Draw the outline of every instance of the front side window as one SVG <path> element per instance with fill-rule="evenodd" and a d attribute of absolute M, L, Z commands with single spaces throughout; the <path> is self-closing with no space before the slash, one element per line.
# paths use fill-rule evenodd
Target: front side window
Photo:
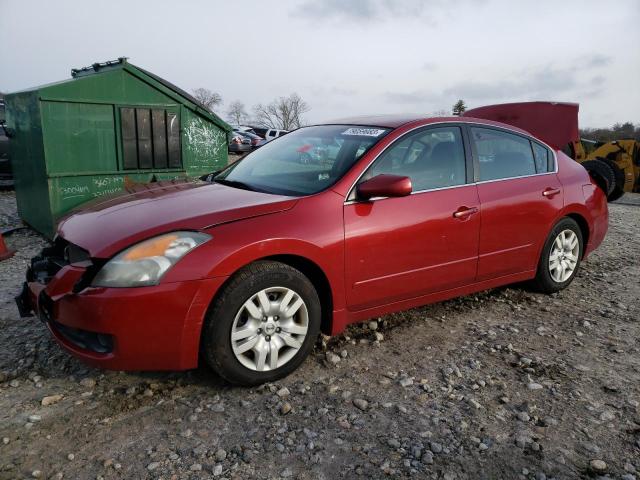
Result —
<path fill-rule="evenodd" d="M 383 153 L 362 177 L 361 182 L 368 179 L 381 174 L 391 174 L 403 176 L 407 176 L 411 179 L 413 191 L 419 191 L 461 185 L 466 183 L 465 155 L 460 127 L 435 127 L 408 134 L 392 145 Z"/>
<path fill-rule="evenodd" d="M 214 181 L 232 186 L 271 193 L 296 196 L 310 195 L 321 191 L 331 186 L 345 174 L 359 158 L 384 137 L 391 130 L 377 127 L 362 127 L 350 125 L 323 125 L 301 128 L 271 141 L 214 177 Z"/>
<path fill-rule="evenodd" d="M 517 177 L 536 174 L 536 167 L 530 142 L 527 138 L 501 131 L 486 128 L 472 127 L 471 134 L 479 161 L 479 175 L 480 181 Z"/>

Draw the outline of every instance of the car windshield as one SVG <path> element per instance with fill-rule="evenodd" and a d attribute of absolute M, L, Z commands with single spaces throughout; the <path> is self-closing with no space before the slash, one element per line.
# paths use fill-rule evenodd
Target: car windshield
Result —
<path fill-rule="evenodd" d="M 321 125 L 301 128 L 275 139 L 226 169 L 214 177 L 214 181 L 236 187 L 283 195 L 302 196 L 317 193 L 331 186 L 347 172 L 355 162 L 391 130 L 377 127 L 365 127 L 350 125 Z"/>

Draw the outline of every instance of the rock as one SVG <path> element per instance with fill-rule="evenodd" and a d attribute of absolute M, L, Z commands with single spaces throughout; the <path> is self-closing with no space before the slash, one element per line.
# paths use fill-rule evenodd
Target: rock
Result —
<path fill-rule="evenodd" d="M 341 360 L 340 356 L 339 356 L 333 352 L 330 351 L 325 354 L 326 359 L 329 363 L 333 365 L 337 365 Z"/>
<path fill-rule="evenodd" d="M 433 464 L 433 453 L 430 451 L 425 451 L 421 459 L 422 463 L 429 465 Z"/>
<path fill-rule="evenodd" d="M 605 411 L 600 414 L 600 420 L 605 422 L 614 420 L 615 419 L 615 415 L 611 412 L 609 411 Z"/>
<path fill-rule="evenodd" d="M 42 418 L 41 417 L 40 415 L 31 415 L 28 417 L 28 421 L 32 423 L 40 422 Z"/>
<path fill-rule="evenodd" d="M 9 444 L 10 442 L 10 438 L 8 437 L 3 437 L 2 439 L 2 443 L 5 445 Z"/>
<path fill-rule="evenodd" d="M 280 407 L 280 413 L 283 415 L 285 415 L 289 413 L 292 409 L 292 407 L 290 403 L 288 402 L 284 402 Z"/>
<path fill-rule="evenodd" d="M 370 321 L 368 324 L 368 328 L 373 331 L 377 330 L 379 325 L 377 321 Z"/>
<path fill-rule="evenodd" d="M 86 388 L 91 388 L 95 387 L 96 383 L 96 382 L 93 378 L 87 377 L 85 378 L 84 378 L 79 382 L 81 386 L 82 386 Z"/>
<path fill-rule="evenodd" d="M 75 455 L 73 453 L 69 453 L 67 456 L 67 458 L 69 461 L 73 461 L 75 459 Z"/>
<path fill-rule="evenodd" d="M 403 387 L 407 387 L 413 385 L 413 379 L 409 377 L 402 377 L 399 381 L 398 383 Z"/>
<path fill-rule="evenodd" d="M 479 402 L 474 399 L 469 399 L 469 403 L 476 409 L 478 409 L 482 408 L 482 406 Z"/>
<path fill-rule="evenodd" d="M 288 478 L 293 476 L 293 471 L 289 468 L 287 467 L 286 469 L 281 472 L 280 476 L 284 478 Z"/>
<path fill-rule="evenodd" d="M 223 449 L 218 449 L 215 453 L 215 457 L 216 461 L 220 462 L 224 461 L 227 457 L 227 452 Z"/>
<path fill-rule="evenodd" d="M 287 387 L 283 387 L 276 392 L 276 395 L 282 398 L 287 396 L 290 395 L 290 392 L 288 388 Z"/>
<path fill-rule="evenodd" d="M 538 383 L 533 382 L 528 384 L 528 389 L 531 390 L 538 390 L 543 389 L 543 387 L 542 385 Z"/>
<path fill-rule="evenodd" d="M 518 420 L 522 421 L 523 422 L 527 422 L 530 420 L 530 416 L 525 412 L 518 412 L 517 415 Z"/>
<path fill-rule="evenodd" d="M 223 465 L 221 464 L 216 464 L 213 469 L 212 472 L 213 476 L 217 477 L 218 476 L 222 475 L 223 471 Z"/>
<path fill-rule="evenodd" d="M 636 476 L 632 474 L 628 473 L 621 476 L 621 480 L 636 480 Z"/>
<path fill-rule="evenodd" d="M 376 331 L 374 333 L 376 340 L 376 341 L 380 342 L 384 340 L 384 335 L 381 333 Z"/>
<path fill-rule="evenodd" d="M 190 465 L 190 470 L 193 471 L 201 471 L 202 469 L 202 465 L 198 463 L 197 463 Z"/>
<path fill-rule="evenodd" d="M 437 454 L 442 452 L 443 450 L 443 449 L 442 445 L 436 442 L 431 442 L 430 445 L 430 449 L 432 452 Z"/>
<path fill-rule="evenodd" d="M 38 470 L 34 470 L 33 472 L 32 470 L 31 476 L 34 478 L 41 478 L 42 476 L 42 471 Z"/>
<path fill-rule="evenodd" d="M 603 461 L 599 459 L 594 459 L 589 462 L 589 465 L 592 471 L 599 473 L 605 472 L 607 469 L 607 464 Z"/>
<path fill-rule="evenodd" d="M 52 405 L 58 402 L 63 399 L 63 395 L 59 394 L 55 394 L 57 395 L 46 396 L 42 398 L 41 403 L 42 406 L 47 406 Z"/>
<path fill-rule="evenodd" d="M 152 471 L 157 469 L 161 465 L 160 462 L 151 462 L 151 463 L 147 465 L 147 470 Z"/>
<path fill-rule="evenodd" d="M 400 443 L 397 439 L 392 438 L 387 440 L 387 445 L 392 448 L 396 448 L 394 449 L 400 448 L 401 444 Z"/>
<path fill-rule="evenodd" d="M 363 411 L 367 410 L 368 406 L 368 402 L 366 400 L 359 398 L 357 398 L 353 400 L 353 405 L 355 406 L 359 409 Z"/>

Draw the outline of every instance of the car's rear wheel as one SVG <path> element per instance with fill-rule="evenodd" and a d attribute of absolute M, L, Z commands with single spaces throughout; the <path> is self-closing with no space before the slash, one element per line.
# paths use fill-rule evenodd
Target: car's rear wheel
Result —
<path fill-rule="evenodd" d="M 309 279 L 297 269 L 283 263 L 271 261 L 260 261 L 249 265 L 238 272 L 225 287 L 215 301 L 204 326 L 202 343 L 204 358 L 215 371 L 231 383 L 246 385 L 254 385 L 277 380 L 287 375 L 297 368 L 311 351 L 320 329 L 321 309 L 317 293 Z"/>
<path fill-rule="evenodd" d="M 544 245 L 537 269 L 536 276 L 532 284 L 537 290 L 547 293 L 552 293 L 566 288 L 574 279 L 580 265 L 583 252 L 583 242 L 582 233 L 579 226 L 573 219 L 566 217 L 559 221 L 551 231 Z"/>

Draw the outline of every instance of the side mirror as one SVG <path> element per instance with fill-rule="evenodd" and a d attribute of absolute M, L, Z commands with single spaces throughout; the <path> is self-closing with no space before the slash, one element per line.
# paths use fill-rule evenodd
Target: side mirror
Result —
<path fill-rule="evenodd" d="M 387 174 L 380 174 L 357 185 L 356 190 L 358 199 L 367 200 L 376 197 L 400 197 L 410 195 L 412 191 L 412 186 L 411 179 L 406 176 L 402 176 Z"/>

